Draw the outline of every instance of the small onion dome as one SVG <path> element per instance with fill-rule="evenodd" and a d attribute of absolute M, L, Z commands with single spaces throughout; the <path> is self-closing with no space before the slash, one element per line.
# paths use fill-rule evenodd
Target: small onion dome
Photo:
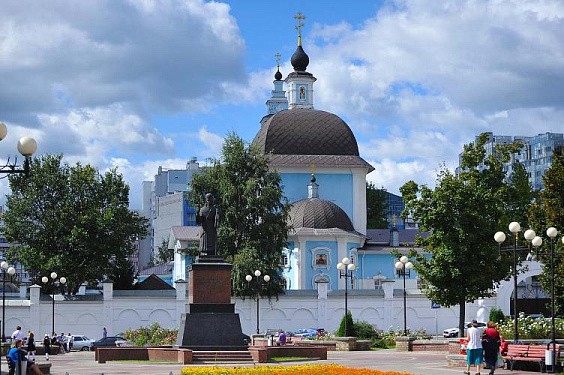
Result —
<path fill-rule="evenodd" d="M 282 78 L 283 77 L 279 69 L 279 66 L 274 76 L 275 80 L 280 81 Z"/>
<path fill-rule="evenodd" d="M 298 46 L 291 58 L 291 63 L 295 71 L 306 71 L 306 69 L 309 63 L 309 58 L 308 56 L 303 49 L 301 45 L 298 45 Z"/>

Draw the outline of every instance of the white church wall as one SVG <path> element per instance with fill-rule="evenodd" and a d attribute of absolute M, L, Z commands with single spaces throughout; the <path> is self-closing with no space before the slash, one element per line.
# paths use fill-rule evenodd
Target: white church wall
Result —
<path fill-rule="evenodd" d="M 107 328 L 109 335 L 121 333 L 127 329 L 147 326 L 154 322 L 169 328 L 177 328 L 180 323 L 180 316 L 186 309 L 188 303 L 186 282 L 178 282 L 176 291 L 113 291 L 112 283 L 104 283 L 104 296 L 95 300 L 62 300 L 62 296 L 56 296 L 55 307 L 55 331 L 60 332 L 82 334 L 96 339 L 101 337 L 103 327 Z M 261 332 L 268 328 L 280 328 L 291 331 L 301 328 L 325 328 L 329 333 L 336 330 L 344 313 L 344 290 L 327 291 L 327 284 L 319 283 L 319 290 L 306 290 L 288 291 L 277 299 L 261 299 L 259 304 L 260 326 Z M 394 289 L 394 281 L 383 282 L 381 290 L 349 290 L 348 307 L 355 320 L 364 320 L 383 330 L 403 330 L 403 294 L 401 289 Z M 18 324 L 25 330 L 31 330 L 41 336 L 52 331 L 52 303 L 50 299 L 39 298 L 39 286 L 31 286 L 29 300 L 6 300 L 6 334 L 10 334 Z M 459 306 L 432 309 L 430 300 L 412 290 L 408 290 L 407 301 L 407 325 L 411 330 L 424 329 L 431 334 L 441 333 L 443 329 L 458 326 Z M 508 315 L 508 301 L 511 293 L 500 288 L 497 297 L 484 299 L 466 305 L 466 321 L 476 318 L 486 320 L 492 307 L 499 307 Z M 243 332 L 250 334 L 256 332 L 256 299 L 234 298 L 235 310 L 240 316 Z"/>

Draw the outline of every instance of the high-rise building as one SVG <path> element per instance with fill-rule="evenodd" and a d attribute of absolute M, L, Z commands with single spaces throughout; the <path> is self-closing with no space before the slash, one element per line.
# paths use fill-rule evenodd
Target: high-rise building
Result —
<path fill-rule="evenodd" d="M 189 184 L 195 174 L 199 173 L 200 169 L 198 160 L 194 157 L 187 162 L 185 169 L 169 169 L 159 166 L 158 171 L 153 181 L 143 181 L 143 198 L 141 214 L 149 220 L 150 227 L 148 236 L 139 242 L 139 269 L 146 267 L 150 259 L 155 256 L 155 249 L 161 245 L 163 241 L 168 241 L 168 235 L 172 226 L 196 226 L 195 209 L 191 206 L 188 194 L 189 190 Z"/>
<path fill-rule="evenodd" d="M 542 178 L 547 170 L 552 164 L 552 158 L 555 151 L 564 147 L 564 134 L 560 133 L 552 133 L 548 132 L 534 136 L 522 136 L 518 135 L 514 136 L 499 135 L 495 135 L 491 132 L 487 132 L 488 141 L 484 146 L 487 155 L 495 154 L 497 145 L 510 144 L 518 141 L 524 145 L 517 154 L 512 155 L 511 159 L 504 166 L 506 172 L 511 176 L 513 163 L 516 162 L 522 163 L 528 174 L 529 182 L 534 190 L 541 190 L 543 186 Z M 456 171 L 460 172 L 460 153 L 459 158 L 459 166 Z"/>

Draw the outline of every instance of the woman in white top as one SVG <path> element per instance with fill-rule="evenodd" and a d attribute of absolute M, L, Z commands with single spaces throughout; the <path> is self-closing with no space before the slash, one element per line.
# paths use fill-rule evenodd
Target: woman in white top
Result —
<path fill-rule="evenodd" d="M 467 363 L 466 370 L 463 374 L 470 375 L 470 367 L 473 363 L 476 367 L 476 375 L 480 375 L 480 371 L 483 360 L 483 350 L 481 340 L 481 330 L 477 328 L 477 321 L 473 320 L 470 327 L 467 331 Z"/>

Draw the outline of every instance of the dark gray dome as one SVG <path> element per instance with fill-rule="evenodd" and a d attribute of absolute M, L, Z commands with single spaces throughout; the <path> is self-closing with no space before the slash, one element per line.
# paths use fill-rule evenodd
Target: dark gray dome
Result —
<path fill-rule="evenodd" d="M 347 124 L 337 115 L 323 111 L 311 109 L 292 109 L 280 111 L 266 121 L 253 141 L 265 154 L 270 153 L 284 155 L 350 155 L 359 156 L 358 146 L 353 133 Z"/>
<path fill-rule="evenodd" d="M 309 58 L 308 56 L 303 49 L 301 45 L 298 45 L 298 46 L 291 58 L 291 63 L 295 71 L 306 71 L 307 67 L 309 63 Z"/>
<path fill-rule="evenodd" d="M 323 229 L 334 228 L 338 228 L 347 231 L 355 231 L 352 223 L 347 214 L 338 206 L 334 203 L 329 201 L 317 198 L 309 198 L 293 203 L 289 213 L 289 223 L 294 229 L 303 228 Z"/>

